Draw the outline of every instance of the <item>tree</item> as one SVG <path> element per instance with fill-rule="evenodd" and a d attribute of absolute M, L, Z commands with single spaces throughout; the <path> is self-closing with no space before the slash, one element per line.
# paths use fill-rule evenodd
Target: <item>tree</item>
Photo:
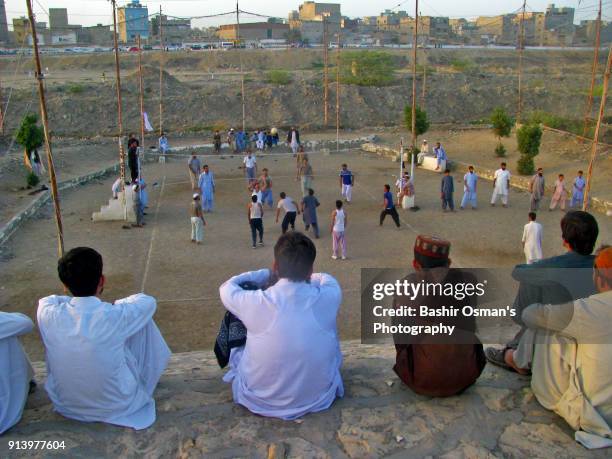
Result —
<path fill-rule="evenodd" d="M 37 125 L 38 119 L 36 114 L 27 114 L 23 119 L 15 138 L 16 142 L 23 147 L 28 158 L 30 158 L 31 152 L 43 145 L 44 137 L 44 133 L 43 128 Z"/>
<path fill-rule="evenodd" d="M 520 127 L 517 132 L 517 138 L 518 148 L 521 154 L 517 164 L 518 172 L 522 175 L 529 175 L 533 174 L 535 170 L 534 161 L 534 157 L 538 155 L 541 142 L 542 130 L 539 125 L 533 124 L 527 124 Z"/>
<path fill-rule="evenodd" d="M 430 124 L 428 120 L 426 111 L 421 109 L 418 105 L 416 108 L 416 137 L 421 135 L 428 131 Z M 408 130 L 412 132 L 412 105 L 406 105 L 404 109 L 405 121 Z"/>
<path fill-rule="evenodd" d="M 492 124 L 492 129 L 498 140 L 498 144 L 495 149 L 496 156 L 502 157 L 505 156 L 506 150 L 502 143 L 501 138 L 504 137 L 509 137 L 514 123 L 513 119 L 509 116 L 503 108 L 499 107 L 493 111 L 490 119 Z"/>

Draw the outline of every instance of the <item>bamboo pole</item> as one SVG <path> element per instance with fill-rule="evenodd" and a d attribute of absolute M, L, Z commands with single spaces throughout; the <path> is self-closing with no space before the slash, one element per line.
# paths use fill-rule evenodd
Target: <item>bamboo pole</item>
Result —
<path fill-rule="evenodd" d="M 522 74 L 523 60 L 524 38 L 524 24 L 526 5 L 526 0 L 524 0 L 522 10 L 520 22 L 519 35 L 519 44 L 518 42 L 519 50 L 518 79 L 518 99 L 517 116 L 516 121 L 519 125 L 521 121 L 522 111 Z"/>
<path fill-rule="evenodd" d="M 596 21 L 596 32 L 593 63 L 592 68 L 591 84 L 587 101 L 587 106 L 585 112 L 583 134 L 584 138 L 588 135 L 589 120 L 591 113 L 593 102 L 594 91 L 596 79 L 596 72 L 598 64 L 600 43 L 601 22 L 602 12 L 602 0 L 599 0 L 599 6 L 598 15 Z"/>
<path fill-rule="evenodd" d="M 44 76 L 42 73 L 37 39 L 36 26 L 31 3 L 31 0 L 26 0 L 29 21 L 31 30 L 36 72 L 36 77 L 38 84 L 41 116 L 43 125 L 45 145 L 51 190 L 55 213 L 55 219 L 57 232 L 58 256 L 61 258 L 64 254 L 64 242 L 62 218 L 61 214 L 53 156 L 49 129 L 48 124 L 48 118 L 45 95 L 44 82 L 43 84 Z"/>
<path fill-rule="evenodd" d="M 116 83 L 117 111 L 118 117 L 118 138 L 119 154 L 122 202 L 124 210 L 124 219 L 127 220 L 127 212 L 125 192 L 125 152 L 123 142 L 123 129 L 122 106 L 121 83 L 119 52 L 117 33 L 117 23 L 116 0 L 111 0 L 113 11 L 113 28 L 114 48 Z"/>
<path fill-rule="evenodd" d="M 411 128 L 412 132 L 411 145 L 413 151 L 416 147 L 417 136 L 416 133 L 416 114 L 417 92 L 417 84 L 416 80 L 417 72 L 417 60 L 418 38 L 418 0 L 416 0 L 415 5 L 415 22 L 413 42 L 413 65 L 412 106 L 412 124 Z"/>
<path fill-rule="evenodd" d="M 237 0 L 236 5 L 237 33 L 237 42 L 239 57 L 240 64 L 241 84 L 242 113 L 242 128 L 243 132 L 246 132 L 246 115 L 245 92 L 245 81 L 243 68 L 242 55 L 242 51 L 240 47 L 240 31 L 239 4 Z"/>
<path fill-rule="evenodd" d="M 159 77 L 159 134 L 161 138 L 163 131 L 163 63 L 165 52 L 163 37 L 162 7 L 160 3 L 159 29 L 160 41 L 160 52 Z"/>
<path fill-rule="evenodd" d="M 340 123 L 340 74 L 341 58 L 340 54 L 341 44 L 341 34 L 340 29 L 337 35 L 336 69 L 336 137 L 337 151 L 339 151 Z"/>
<path fill-rule="evenodd" d="M 145 142 L 144 103 L 144 85 L 142 63 L 142 54 L 141 37 L 139 33 L 137 40 L 138 48 L 138 62 L 139 84 L 139 92 L 140 114 L 141 140 L 140 144 L 141 144 L 142 153 L 141 157 L 143 163 L 144 161 L 145 146 Z M 142 178 L 142 165 L 139 160 L 138 170 L 139 174 L 139 179 Z"/>
<path fill-rule="evenodd" d="M 598 141 L 600 129 L 605 110 L 612 60 L 612 46 L 610 46 L 608 56 L 606 68 L 603 81 L 603 90 L 600 105 L 599 113 L 592 144 L 592 152 L 587 173 L 586 183 L 583 204 L 583 210 L 586 211 L 588 207 L 588 203 L 591 185 L 593 166 L 596 158 L 598 145 Z"/>
<path fill-rule="evenodd" d="M 4 116 L 2 100 L 2 92 L 1 81 L 0 83 L 0 135 L 3 135 L 4 133 Z"/>
<path fill-rule="evenodd" d="M 329 51 L 327 29 L 327 25 L 326 16 L 324 13 L 323 18 L 323 37 L 324 59 L 324 81 L 323 85 L 324 89 L 324 126 L 327 127 L 329 122 Z"/>

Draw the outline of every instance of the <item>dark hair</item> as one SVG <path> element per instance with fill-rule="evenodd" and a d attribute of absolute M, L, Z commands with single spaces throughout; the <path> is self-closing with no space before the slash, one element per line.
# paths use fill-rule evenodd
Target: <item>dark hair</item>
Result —
<path fill-rule="evenodd" d="M 564 177 L 564 174 L 559 174 L 558 178 L 559 176 L 559 178 Z"/>
<path fill-rule="evenodd" d="M 581 170 L 578 171 L 579 174 L 583 174 L 583 171 Z"/>
<path fill-rule="evenodd" d="M 309 188 L 308 191 L 309 196 L 313 196 L 314 194 L 314 190 L 311 188 Z"/>
<path fill-rule="evenodd" d="M 75 297 L 84 297 L 96 295 L 103 269 L 103 263 L 102 256 L 93 249 L 86 247 L 78 247 L 71 250 L 62 257 L 58 262 L 58 272 L 60 280 L 69 290 Z"/>
<path fill-rule="evenodd" d="M 427 256 L 415 251 L 414 254 L 414 258 L 422 268 L 426 269 L 433 268 L 444 267 L 448 266 L 449 262 L 449 258 L 436 258 Z"/>
<path fill-rule="evenodd" d="M 568 243 L 572 250 L 582 255 L 589 255 L 593 252 L 599 232 L 597 221 L 591 214 L 583 211 L 570 211 L 562 218 L 561 223 L 562 237 L 564 241 Z"/>
<path fill-rule="evenodd" d="M 286 193 L 285 192 L 281 192 L 280 194 L 280 198 L 283 199 L 287 198 L 286 197 Z"/>
<path fill-rule="evenodd" d="M 347 166 L 346 162 L 345 164 L 342 164 L 342 167 L 347 167 Z"/>
<path fill-rule="evenodd" d="M 385 183 L 384 187 L 388 192 L 390 189 L 390 185 L 386 184 Z"/>
<path fill-rule="evenodd" d="M 506 166 L 507 164 L 504 162 L 501 163 L 502 166 Z"/>
<path fill-rule="evenodd" d="M 535 221 L 537 216 L 535 212 L 529 212 L 528 216 L 531 221 Z"/>
<path fill-rule="evenodd" d="M 204 168 L 210 167 L 207 165 L 209 164 L 204 164 L 203 167 Z"/>
<path fill-rule="evenodd" d="M 340 200 L 336 200 L 336 207 L 337 209 L 341 209 L 343 205 L 342 201 Z"/>
<path fill-rule="evenodd" d="M 251 201 L 254 203 L 255 203 L 259 200 L 258 199 L 257 195 L 252 195 L 251 197 Z"/>
<path fill-rule="evenodd" d="M 450 172 L 450 169 L 445 169 L 444 173 L 447 174 L 451 173 Z"/>
<path fill-rule="evenodd" d="M 313 268 L 314 261 L 316 257 L 316 248 L 312 241 L 302 233 L 292 231 L 281 236 L 278 240 L 274 248 L 274 255 L 278 270 L 278 274 L 280 278 L 286 278 L 292 281 L 308 281 Z"/>

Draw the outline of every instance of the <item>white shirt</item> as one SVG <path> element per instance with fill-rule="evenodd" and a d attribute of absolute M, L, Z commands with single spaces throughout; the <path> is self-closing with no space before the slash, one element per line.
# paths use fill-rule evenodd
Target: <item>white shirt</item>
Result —
<path fill-rule="evenodd" d="M 250 209 L 250 213 L 249 214 L 251 219 L 255 219 L 262 218 L 262 212 L 263 214 L 262 206 L 260 202 L 256 202 L 258 203 L 251 203 Z"/>
<path fill-rule="evenodd" d="M 262 192 L 260 191 L 256 191 L 254 189 L 251 196 L 257 196 L 257 203 L 262 203 Z"/>
<path fill-rule="evenodd" d="M 33 370 L 19 340 L 18 336 L 31 332 L 33 328 L 33 322 L 26 316 L 20 313 L 12 313 L 0 312 L 0 435 L 17 423 L 21 418 L 24 407 L 27 400 L 29 389 L 29 383 L 33 376 Z"/>
<path fill-rule="evenodd" d="M 278 203 L 277 207 L 278 209 L 282 208 L 287 212 L 297 212 L 297 207 L 293 200 L 289 197 L 285 197 L 287 198 L 281 199 Z"/>
<path fill-rule="evenodd" d="M 254 168 L 256 163 L 256 159 L 255 156 L 252 155 L 249 159 L 249 156 L 245 156 L 243 161 L 247 169 L 248 168 Z"/>
<path fill-rule="evenodd" d="M 511 176 L 510 172 L 506 169 L 504 170 L 500 168 L 495 172 L 494 177 L 496 179 L 495 186 L 495 191 L 500 194 L 508 194 L 508 182 Z"/>
<path fill-rule="evenodd" d="M 141 377 L 141 372 L 150 370 L 138 368 L 136 356 L 128 348 L 128 340 L 152 322 L 156 307 L 156 299 L 143 294 L 136 294 L 111 304 L 94 297 L 49 296 L 40 300 L 37 313 L 39 329 L 45 346 L 48 375 L 45 387 L 56 411 L 68 418 L 91 422 L 97 421 L 139 429 L 148 428 L 155 420 L 155 402 Z M 156 349 L 148 352 L 157 352 L 164 356 L 159 362 L 147 362 L 151 366 L 165 367 L 170 354 L 162 340 L 154 342 Z"/>
<path fill-rule="evenodd" d="M 524 243 L 524 252 L 528 262 L 543 259 L 542 250 L 542 236 L 543 230 L 541 224 L 534 221 L 531 221 L 525 225 L 522 238 L 522 242 Z"/>
<path fill-rule="evenodd" d="M 334 232 L 343 232 L 345 228 L 345 215 L 343 210 L 341 209 L 335 211 L 335 217 L 333 229 Z"/>
<path fill-rule="evenodd" d="M 238 285 L 248 280 L 262 286 L 270 278 L 270 271 L 266 269 L 233 277 L 219 288 L 223 305 L 241 320 L 247 328 L 247 340 L 238 366 L 230 370 L 225 379 L 232 381 L 234 401 L 257 414 L 290 420 L 298 418 L 308 413 L 325 410 L 331 405 L 337 396 L 342 397 L 344 392 L 340 370 L 342 359 L 337 331 L 336 319 L 342 299 L 341 288 L 334 278 L 327 274 L 313 274 L 310 282 L 293 282 L 283 278 L 267 290 L 246 291 Z"/>

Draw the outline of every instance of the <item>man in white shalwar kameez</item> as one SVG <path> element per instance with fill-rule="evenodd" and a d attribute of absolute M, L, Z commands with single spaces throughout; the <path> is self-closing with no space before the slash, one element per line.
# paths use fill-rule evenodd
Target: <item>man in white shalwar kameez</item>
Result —
<path fill-rule="evenodd" d="M 223 381 L 232 382 L 233 400 L 256 414 L 290 420 L 329 408 L 335 399 L 343 396 L 344 390 L 340 370 L 342 359 L 337 331 L 336 319 L 342 297 L 340 286 L 332 276 L 322 273 L 312 274 L 316 250 L 311 240 L 301 233 L 291 232 L 280 237 L 274 249 L 275 259 L 272 271 L 266 269 L 242 274 L 231 278 L 220 287 L 221 300 L 226 308 L 243 322 L 247 330 L 246 346 L 231 349 L 230 368 Z M 244 290 L 240 285 L 249 282 L 267 290 Z"/>
<path fill-rule="evenodd" d="M 592 296 L 561 305 L 532 304 L 522 312 L 522 319 L 528 327 L 508 363 L 520 373 L 531 367 L 532 376 L 531 387 L 540 404 L 562 416 L 575 431 L 575 440 L 590 449 L 612 447 L 612 337 L 612 247 L 601 251 L 595 260 L 594 279 L 598 292 Z"/>
<path fill-rule="evenodd" d="M 494 175 L 494 189 L 491 200 L 491 206 L 495 206 L 498 197 L 501 197 L 502 205 L 507 208 L 508 202 L 509 186 L 510 182 L 511 174 L 506 168 L 506 164 L 504 161 L 501 165 L 500 169 L 497 170 Z"/>
<path fill-rule="evenodd" d="M 0 435 L 18 422 L 21 418 L 30 388 L 30 382 L 33 377 L 33 371 L 29 360 L 23 349 L 19 340 L 19 336 L 31 332 L 33 328 L 33 323 L 30 318 L 20 313 L 12 313 L 0 312 Z"/>
<path fill-rule="evenodd" d="M 105 279 L 102 273 L 102 258 L 94 249 L 79 247 L 68 252 L 58 263 L 58 271 L 61 282 L 75 297 L 53 295 L 40 300 L 37 313 L 39 329 L 45 347 L 48 375 L 45 387 L 56 411 L 67 418 L 88 422 L 103 422 L 138 430 L 147 428 L 155 422 L 156 416 L 153 392 L 170 358 L 170 351 L 153 319 L 156 308 L 156 299 L 143 294 L 138 294 L 110 303 L 103 302 L 98 297 L 103 291 Z"/>
<path fill-rule="evenodd" d="M 528 264 L 532 264 L 539 260 L 543 259 L 542 242 L 542 238 L 543 232 L 541 224 L 536 222 L 537 217 L 535 212 L 529 212 L 528 217 L 529 217 L 529 221 L 524 227 L 522 238 L 522 242 L 527 265 Z"/>

